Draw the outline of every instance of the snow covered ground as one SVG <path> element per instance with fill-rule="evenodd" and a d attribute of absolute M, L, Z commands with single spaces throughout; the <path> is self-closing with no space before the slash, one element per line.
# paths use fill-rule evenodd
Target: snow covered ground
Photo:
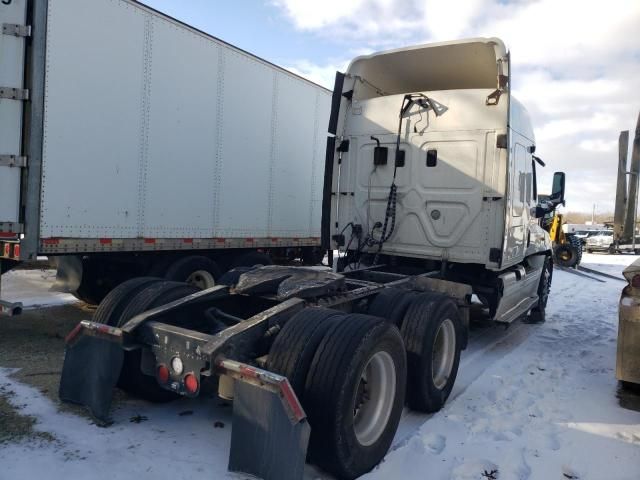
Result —
<path fill-rule="evenodd" d="M 6 273 L 2 276 L 2 298 L 14 302 L 22 302 L 24 308 L 35 308 L 40 307 L 66 304 L 79 301 L 71 294 L 50 291 L 56 276 L 56 271 L 52 269 L 33 269 L 31 270 L 13 270 Z"/>
<path fill-rule="evenodd" d="M 365 477 L 371 479 L 572 479 L 640 479 L 640 412 L 622 409 L 616 396 L 617 383 L 614 377 L 618 297 L 624 282 L 608 279 L 603 283 L 561 271 L 555 271 L 547 323 L 540 325 L 514 324 L 506 330 L 499 325 L 474 329 L 468 350 L 464 352 L 456 385 L 447 406 L 435 415 L 420 415 L 406 410 L 391 451 L 380 466 Z M 114 426 L 99 429 L 84 417 L 58 411 L 57 406 L 33 388 L 13 380 L 8 369 L 0 369 L 0 386 L 15 392 L 8 400 L 21 408 L 20 413 L 37 417 L 36 429 L 52 433 L 56 440 L 29 441 L 0 445 L 0 479 L 29 478 L 75 479 L 244 478 L 226 472 L 231 422 L 231 408 L 220 406 L 215 399 L 181 400 L 167 405 L 152 405 L 129 398 L 114 413 Z M 585 255 L 583 263 L 590 268 L 606 263 L 607 273 L 617 274 L 637 257 L 627 256 Z M 311 466 L 306 473 L 307 479 L 326 477 Z M 224 428 L 215 428 L 215 422 L 222 422 Z"/>
<path fill-rule="evenodd" d="M 613 275 L 620 275 L 624 268 L 638 258 L 638 256 L 623 254 L 615 255 L 611 255 L 604 253 L 588 253 L 584 252 L 582 258 L 581 265 L 590 268 Z"/>
<path fill-rule="evenodd" d="M 616 381 L 614 377 L 617 327 L 617 301 L 624 282 L 612 280 L 601 283 L 557 270 L 554 279 L 547 320 L 521 346 L 494 363 L 457 398 L 422 425 L 418 433 L 388 455 L 384 463 L 366 477 L 373 479 L 401 478 L 406 479 L 527 479 L 640 479 L 640 413 L 621 408 L 616 397 Z M 585 255 L 584 264 L 593 269 L 596 261 L 607 266 L 607 273 L 617 274 L 637 257 Z"/>

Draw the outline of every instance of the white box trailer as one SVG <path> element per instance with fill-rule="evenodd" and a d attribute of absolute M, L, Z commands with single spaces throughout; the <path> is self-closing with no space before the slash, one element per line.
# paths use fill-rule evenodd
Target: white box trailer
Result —
<path fill-rule="evenodd" d="M 146 270 L 161 275 L 175 260 L 199 250 L 216 263 L 219 271 L 235 263 L 239 253 L 263 248 L 282 255 L 285 249 L 319 248 L 325 150 L 331 91 L 132 0 L 8 0 L 0 3 L 0 187 L 0 252 L 4 271 L 18 261 L 33 259 L 38 255 L 60 256 L 64 272 L 60 280 L 69 290 L 83 291 L 85 298 L 98 300 L 117 282 Z"/>

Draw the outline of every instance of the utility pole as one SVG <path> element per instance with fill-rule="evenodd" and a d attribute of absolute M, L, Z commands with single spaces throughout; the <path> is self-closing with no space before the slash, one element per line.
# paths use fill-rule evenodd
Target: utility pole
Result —
<path fill-rule="evenodd" d="M 631 159 L 631 170 L 636 173 L 634 182 L 635 188 L 633 199 L 633 227 L 632 232 L 633 238 L 632 242 L 634 251 L 635 252 L 636 225 L 637 221 L 638 191 L 638 187 L 640 168 L 640 113 L 638 116 L 633 144 Z"/>
<path fill-rule="evenodd" d="M 635 238 L 635 230 L 637 213 L 638 193 L 638 177 L 640 173 L 640 116 L 639 114 L 634 140 L 630 166 L 630 173 L 629 186 L 627 200 L 627 208 L 625 217 L 624 242 L 633 243 Z"/>
<path fill-rule="evenodd" d="M 619 244 L 624 236 L 625 215 L 625 211 L 627 207 L 627 159 L 629 131 L 621 131 L 619 137 L 619 153 L 618 170 L 614 219 L 614 243 Z"/>

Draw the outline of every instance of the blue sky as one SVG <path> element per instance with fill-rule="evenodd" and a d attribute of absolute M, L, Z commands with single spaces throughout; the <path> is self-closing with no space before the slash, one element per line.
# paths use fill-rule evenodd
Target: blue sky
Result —
<path fill-rule="evenodd" d="M 149 0 L 144 3 L 232 44 L 279 65 L 292 64 L 303 58 L 311 58 L 320 61 L 331 56 L 333 49 L 331 44 L 313 33 L 298 30 L 288 19 L 282 9 L 270 2 L 258 0 L 225 1 L 207 0 Z"/>
<path fill-rule="evenodd" d="M 548 164 L 540 180 L 542 192 L 554 169 L 567 172 L 567 210 L 591 211 L 594 202 L 600 212 L 613 211 L 617 162 L 617 140 L 620 129 L 633 131 L 640 107 L 640 0 L 353 0 L 179 0 L 145 0 L 147 4 L 196 27 L 330 88 L 336 69 L 344 69 L 351 58 L 360 54 L 413 44 L 478 36 L 499 36 L 512 52 L 513 93 L 525 104 L 531 114 L 536 132 L 537 152 Z"/>

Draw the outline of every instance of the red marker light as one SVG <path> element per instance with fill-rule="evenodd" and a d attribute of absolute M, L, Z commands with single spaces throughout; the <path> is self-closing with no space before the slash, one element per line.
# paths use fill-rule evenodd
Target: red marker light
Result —
<path fill-rule="evenodd" d="M 199 384 L 198 386 L 198 381 L 194 374 L 188 373 L 184 378 L 184 382 L 185 388 L 189 394 L 195 394 L 198 390 Z"/>
<path fill-rule="evenodd" d="M 168 368 L 164 365 L 160 365 L 157 370 L 157 377 L 159 382 L 162 383 L 167 383 L 169 380 L 170 373 Z"/>

